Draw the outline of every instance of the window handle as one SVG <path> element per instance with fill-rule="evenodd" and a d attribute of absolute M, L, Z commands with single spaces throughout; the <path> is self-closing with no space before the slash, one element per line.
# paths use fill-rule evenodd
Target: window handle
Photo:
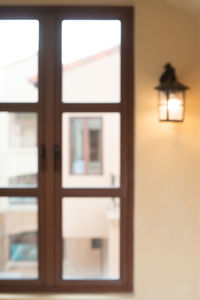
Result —
<path fill-rule="evenodd" d="M 54 145 L 54 170 L 57 171 L 58 169 L 58 162 L 60 155 L 60 151 L 61 153 L 60 148 L 58 145 Z"/>
<path fill-rule="evenodd" d="M 46 145 L 42 144 L 39 149 L 39 159 L 40 171 L 44 171 L 45 164 L 46 150 L 45 146 Z"/>

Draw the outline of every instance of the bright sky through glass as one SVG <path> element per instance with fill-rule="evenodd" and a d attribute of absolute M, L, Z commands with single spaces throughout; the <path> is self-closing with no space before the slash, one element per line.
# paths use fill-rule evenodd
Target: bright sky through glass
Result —
<path fill-rule="evenodd" d="M 0 39 L 1 43 L 0 52 L 0 67 L 16 62 L 34 55 L 38 52 L 39 38 L 39 22 L 36 20 L 0 20 Z"/>
<path fill-rule="evenodd" d="M 65 20 L 62 24 L 62 59 L 63 65 L 105 50 L 111 48 L 120 44 L 121 37 L 120 34 L 120 21 L 116 20 Z M 38 52 L 39 42 L 39 22 L 36 20 L 0 20 L 0 39 L 1 43 L 0 54 L 0 67 L 12 64 L 26 58 L 33 56 Z"/>
<path fill-rule="evenodd" d="M 120 45 L 121 41 L 121 22 L 118 20 L 66 20 L 62 22 L 62 63 L 65 64 L 75 61 L 82 58 L 87 57 L 118 45 Z"/>

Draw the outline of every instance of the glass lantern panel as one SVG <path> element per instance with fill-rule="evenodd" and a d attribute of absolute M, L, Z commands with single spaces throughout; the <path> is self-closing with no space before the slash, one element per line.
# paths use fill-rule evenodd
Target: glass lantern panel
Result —
<path fill-rule="evenodd" d="M 184 117 L 184 93 L 183 91 L 180 91 L 176 92 L 172 92 L 169 94 L 168 103 L 168 120 L 171 121 L 182 121 Z"/>
<path fill-rule="evenodd" d="M 159 120 L 162 121 L 166 121 L 168 116 L 167 115 L 167 96 L 166 92 L 160 91 L 159 92 L 159 105 L 158 109 L 159 113 Z"/>

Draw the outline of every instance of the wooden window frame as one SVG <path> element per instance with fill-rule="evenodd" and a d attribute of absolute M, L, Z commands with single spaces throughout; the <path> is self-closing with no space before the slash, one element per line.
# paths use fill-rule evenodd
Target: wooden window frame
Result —
<path fill-rule="evenodd" d="M 39 103 L 0 103 L 0 111 L 15 112 L 37 112 L 39 124 L 38 129 L 38 146 L 46 145 L 46 159 L 41 165 L 41 159 L 38 159 L 38 188 L 0 188 L 0 197 L 29 196 L 38 198 L 38 225 L 40 230 L 38 234 L 39 246 L 38 252 L 39 256 L 39 280 L 0 280 L 0 292 L 17 293 L 49 292 L 58 293 L 85 293 L 128 292 L 133 291 L 133 123 L 133 13 L 133 7 L 73 7 L 67 6 L 53 7 L 25 7 L 21 6 L 15 7 L 9 7 L 3 6 L 0 11 L 0 19 L 38 19 L 40 23 L 39 79 Z M 61 103 L 61 42 L 60 25 L 62 20 L 67 18 L 74 19 L 114 19 L 121 20 L 121 103 L 87 103 L 81 104 Z M 119 280 L 62 280 L 62 260 L 61 201 L 62 197 L 120 197 L 121 201 L 120 244 L 120 272 L 121 276 Z M 58 153 L 55 169 L 54 148 L 56 144 L 61 150 L 61 115 L 65 112 L 92 112 L 96 113 L 111 112 L 117 112 L 121 114 L 121 188 L 61 188 L 61 155 Z"/>

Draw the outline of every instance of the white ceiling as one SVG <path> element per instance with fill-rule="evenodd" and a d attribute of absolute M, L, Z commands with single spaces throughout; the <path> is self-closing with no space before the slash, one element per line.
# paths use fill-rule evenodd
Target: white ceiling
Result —
<path fill-rule="evenodd" d="M 199 17 L 200 15 L 200 0 L 164 0 L 167 2 L 178 7 L 180 7 L 193 14 Z"/>

